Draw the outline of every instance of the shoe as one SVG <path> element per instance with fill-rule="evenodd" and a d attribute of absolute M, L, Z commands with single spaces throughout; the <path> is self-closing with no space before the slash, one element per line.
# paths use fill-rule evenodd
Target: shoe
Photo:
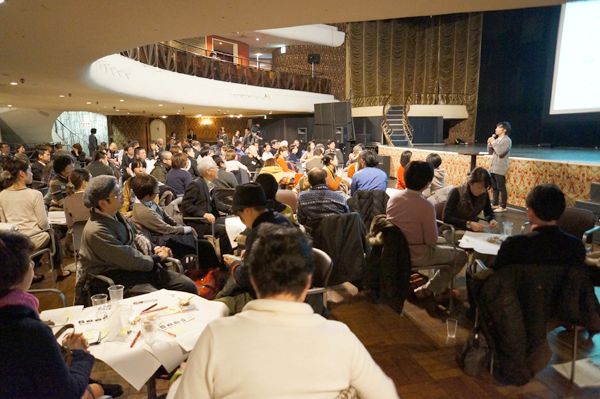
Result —
<path fill-rule="evenodd" d="M 62 274 L 58 275 L 56 279 L 56 281 L 61 281 L 65 279 L 71 275 L 72 273 L 69 271 L 63 271 Z"/>
<path fill-rule="evenodd" d="M 494 209 L 493 212 L 498 213 L 500 213 L 507 212 L 507 208 L 497 207 L 499 208 Z"/>
<path fill-rule="evenodd" d="M 44 275 L 38 274 L 34 275 L 34 276 L 32 280 L 32 283 L 38 283 L 44 280 Z"/>
<path fill-rule="evenodd" d="M 90 384 L 94 383 L 99 385 L 102 386 L 103 390 L 104 390 L 104 394 L 113 398 L 117 398 L 121 396 L 124 393 L 121 385 L 117 384 L 113 384 L 103 383 L 99 381 L 90 378 L 89 380 L 89 384 Z"/>

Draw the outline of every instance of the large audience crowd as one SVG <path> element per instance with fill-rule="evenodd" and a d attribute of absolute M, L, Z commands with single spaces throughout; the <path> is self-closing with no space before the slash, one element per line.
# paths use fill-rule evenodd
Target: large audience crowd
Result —
<path fill-rule="evenodd" d="M 0 383 L 0 397 L 98 397 L 103 387 L 88 380 L 93 363 L 83 336 L 73 335 L 67 339 L 74 356 L 69 366 L 63 363 L 49 330 L 39 322 L 37 299 L 26 292 L 32 283 L 41 280 L 41 256 L 29 256 L 40 249 L 49 248 L 58 280 L 67 278 L 71 272 L 63 269 L 63 257 L 72 255 L 72 227 L 85 222 L 80 247 L 81 267 L 74 282 L 77 302 L 86 305 L 91 294 L 106 288 L 96 276 L 107 276 L 132 295 L 163 288 L 198 294 L 193 274 L 181 274 L 166 267 L 170 258 L 184 259 L 189 270 L 222 270 L 224 278 L 214 299 L 225 303 L 233 316 L 211 323 L 200 338 L 172 395 L 178 398 L 205 397 L 222 398 L 234 393 L 239 397 L 333 397 L 348 388 L 355 389 L 361 398 L 398 398 L 394 384 L 375 363 L 359 340 L 343 324 L 323 318 L 304 302 L 314 269 L 311 246 L 319 247 L 319 238 L 331 234 L 322 221 L 357 213 L 366 228 L 381 213 L 401 233 L 409 251 L 411 266 L 416 268 L 442 265 L 427 282 L 414 290 L 415 297 L 442 300 L 452 295 L 451 282 L 467 263 L 467 254 L 454 244 L 464 232 L 496 228 L 496 213 L 505 211 L 505 201 L 493 209 L 488 191 L 493 183 L 489 171 L 477 167 L 460 187 L 447 186 L 441 156 L 431 153 L 425 161 L 412 161 L 410 150 L 401 155 L 396 189 L 388 190 L 388 175 L 380 169 L 376 153 L 358 144 L 345 156 L 334 141 L 323 143 L 276 140 L 265 142 L 251 129 L 234 134 L 231 140 L 222 128 L 216 144 L 203 144 L 196 140 L 158 139 L 145 148 L 133 140 L 121 148 L 115 143 L 98 143 L 93 130 L 86 155 L 79 143 L 68 152 L 59 144 L 38 146 L 30 155 L 23 146 L 0 145 L 1 180 L 0 215 L 3 223 L 19 231 L 0 231 L 0 256 L 4 268 L 0 282 L 0 353 L 13 353 L 0 359 L 0 373 L 12 384 Z M 528 215 L 534 226 L 533 234 L 508 240 L 502 245 L 495 268 L 515 263 L 527 248 L 539 250 L 542 262 L 583 262 L 585 251 L 581 242 L 556 228 L 556 221 L 564 209 L 564 196 L 557 186 L 546 185 L 535 188 L 528 198 Z M 226 217 L 237 216 L 246 228 L 235 251 L 226 229 Z M 64 211 L 68 226 L 50 226 L 47 211 Z M 454 236 L 439 231 L 436 207 L 443 208 L 443 222 L 453 226 Z M 552 248 L 559 247 L 569 255 L 555 257 Z M 48 353 L 44 362 L 37 360 L 40 353 Z M 235 362 L 235 373 L 225 372 Z"/>

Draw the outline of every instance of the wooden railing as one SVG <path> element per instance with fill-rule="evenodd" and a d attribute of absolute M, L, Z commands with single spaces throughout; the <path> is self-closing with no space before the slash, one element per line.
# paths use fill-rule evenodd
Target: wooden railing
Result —
<path fill-rule="evenodd" d="M 304 75 L 260 69 L 202 56 L 166 45 L 162 43 L 157 43 L 123 51 L 119 54 L 137 61 L 163 69 L 184 74 L 228 82 L 271 88 L 304 91 L 325 94 L 331 94 L 331 81 L 324 78 L 314 78 L 309 75 Z"/>

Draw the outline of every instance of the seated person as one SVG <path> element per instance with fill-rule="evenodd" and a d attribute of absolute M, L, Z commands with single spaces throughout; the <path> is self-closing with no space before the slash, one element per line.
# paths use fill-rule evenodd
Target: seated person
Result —
<path fill-rule="evenodd" d="M 323 164 L 322 160 L 324 151 L 323 147 L 319 145 L 320 146 L 315 146 L 314 150 L 312 152 L 312 157 L 311 157 L 306 161 L 305 166 L 305 170 L 310 170 L 314 168 L 323 168 Z"/>
<path fill-rule="evenodd" d="M 64 199 L 67 194 L 67 186 L 69 182 L 68 180 L 70 173 L 74 170 L 73 161 L 70 155 L 59 155 L 54 159 L 52 164 L 54 175 L 50 181 L 48 193 L 45 198 L 46 205 L 51 211 L 62 210 Z"/>
<path fill-rule="evenodd" d="M 349 155 L 347 173 L 347 178 L 352 178 L 353 176 L 356 172 L 358 168 L 358 160 L 360 152 L 364 150 L 364 148 L 362 144 L 358 144 L 353 147 L 353 150 Z"/>
<path fill-rule="evenodd" d="M 583 264 L 585 257 L 585 248 L 580 238 L 575 237 L 563 231 L 558 227 L 557 222 L 565 208 L 565 197 L 559 187 L 553 184 L 543 184 L 535 187 L 531 190 L 526 199 L 527 215 L 533 229 L 529 234 L 510 236 L 502 243 L 495 261 L 490 267 L 496 269 L 513 264 L 537 264 L 576 265 Z"/>
<path fill-rule="evenodd" d="M 375 398 L 379 399 L 398 398 L 393 381 L 385 375 L 356 336 L 342 323 L 326 319 L 314 313 L 310 305 L 303 303 L 311 283 L 314 267 L 311 245 L 303 234 L 296 229 L 266 224 L 257 229 L 256 240 L 247 260 L 253 286 L 259 299 L 250 301 L 240 314 L 211 322 L 202 333 L 191 353 L 178 386 L 173 386 L 176 399 L 199 398 L 224 398 L 235 392 L 236 396 L 246 398 L 337 397 L 339 392 L 351 386 L 355 388 L 362 399 Z M 234 373 L 228 372 L 232 364 L 236 364 Z"/>
<path fill-rule="evenodd" d="M 69 183 L 70 187 L 68 192 L 68 196 L 64 199 L 64 210 L 68 228 L 72 227 L 75 222 L 89 219 L 90 214 L 89 209 L 83 205 L 83 198 L 86 187 L 91 178 L 91 174 L 85 169 L 79 168 L 81 169 L 74 169 L 69 176 Z"/>
<path fill-rule="evenodd" d="M 169 151 L 160 151 L 158 161 L 154 163 L 154 167 L 150 173 L 150 175 L 154 176 L 159 182 L 165 184 L 167 178 L 167 174 L 171 167 L 172 163 L 173 154 Z"/>
<path fill-rule="evenodd" d="M 236 187 L 233 200 L 232 211 L 237 214 L 242 222 L 249 230 L 245 243 L 245 250 L 244 255 L 250 253 L 254 242 L 257 228 L 261 223 L 270 223 L 292 227 L 292 224 L 289 219 L 267 207 L 267 200 L 264 192 L 261 186 L 256 183 L 248 183 Z M 251 290 L 248 269 L 244 262 L 224 255 L 224 262 L 231 268 L 233 277 L 218 295 L 220 297 L 231 295 L 235 293 L 248 292 Z"/>
<path fill-rule="evenodd" d="M 335 191 L 344 191 L 344 187 L 347 192 L 347 187 L 340 176 L 337 175 L 336 171 L 336 167 L 333 161 L 333 155 L 325 155 L 322 159 L 323 165 L 324 165 L 323 169 L 326 173 L 326 178 L 327 186 L 330 190 Z"/>
<path fill-rule="evenodd" d="M 192 180 L 191 174 L 185 169 L 188 163 L 188 155 L 182 152 L 174 155 L 172 161 L 172 167 L 168 172 L 165 184 L 173 189 L 173 193 L 177 196 L 183 196 L 187 187 Z"/>
<path fill-rule="evenodd" d="M 268 174 L 263 174 L 256 177 L 256 183 L 260 184 L 265 194 L 267 201 L 267 208 L 271 209 L 281 214 L 289 219 L 294 223 L 294 214 L 292 209 L 290 206 L 277 201 L 276 196 L 278 189 L 278 183 L 272 175 Z"/>
<path fill-rule="evenodd" d="M 190 234 L 194 233 L 192 227 L 188 226 L 179 225 L 164 212 L 154 200 L 159 194 L 158 181 L 152 176 L 144 174 L 129 178 L 130 186 L 139 202 L 133 204 L 132 219 L 131 219 L 140 230 L 144 229 L 152 234 L 159 235 L 169 235 Z"/>
<path fill-rule="evenodd" d="M 31 163 L 31 168 L 33 176 L 32 180 L 40 182 L 47 182 L 48 177 L 49 173 L 49 164 L 51 160 L 51 154 L 48 148 L 44 147 L 38 148 L 35 153 L 36 160 Z"/>
<path fill-rule="evenodd" d="M 80 253 L 84 277 L 88 273 L 106 276 L 113 279 L 115 283 L 130 287 L 136 285 L 145 285 L 149 291 L 163 288 L 188 292 L 196 294 L 197 290 L 193 282 L 185 276 L 170 270 L 164 269 L 161 262 L 171 255 L 171 251 L 165 247 L 157 247 L 153 248 L 154 255 L 145 255 L 135 247 L 136 229 L 118 212 L 121 207 L 122 195 L 119 189 L 117 179 L 111 176 L 99 176 L 92 179 L 86 188 L 84 196 L 84 205 L 91 209 L 90 218 L 86 224 L 82 236 Z"/>
<path fill-rule="evenodd" d="M 450 281 L 462 268 L 465 264 L 467 259 L 466 253 L 462 250 L 445 245 L 437 245 L 438 233 L 434 206 L 422 196 L 422 191 L 427 188 L 433 177 L 433 169 L 429 163 L 422 161 L 414 161 L 409 163 L 405 172 L 406 189 L 392 195 L 387 206 L 387 219 L 399 228 L 404 235 L 408 243 L 411 259 L 411 266 L 417 270 L 419 266 L 442 265 L 451 265 L 453 270 L 443 269 L 438 269 L 428 283 L 418 288 L 415 293 L 419 299 L 435 295 L 440 295 L 447 292 Z"/>
<path fill-rule="evenodd" d="M 219 168 L 218 172 L 217 177 L 213 182 L 214 187 L 225 188 L 234 188 L 239 184 L 234 174 L 226 169 L 226 165 L 221 156 L 215 155 L 214 154 L 213 159 Z"/>
<path fill-rule="evenodd" d="M 250 144 L 246 150 L 246 155 L 241 156 L 240 161 L 244 166 L 246 166 L 249 172 L 255 172 L 262 167 L 263 163 L 261 159 L 258 155 L 258 152 L 256 144 Z"/>
<path fill-rule="evenodd" d="M 344 195 L 329 189 L 326 183 L 327 173 L 322 169 L 314 168 L 308 172 L 308 181 L 311 187 L 308 191 L 304 191 L 299 194 L 298 201 L 298 208 L 297 212 L 298 222 L 307 227 L 312 231 L 316 228 L 321 220 L 326 217 L 335 214 L 347 213 L 349 210 Z"/>
<path fill-rule="evenodd" d="M 485 225 L 479 222 L 479 215 L 482 211 L 486 220 L 491 228 L 495 228 L 497 224 L 494 213 L 491 207 L 488 191 L 491 185 L 491 178 L 489 173 L 485 168 L 479 167 L 471 172 L 466 183 L 451 190 L 443 212 L 443 221 L 456 227 L 456 240 L 460 239 L 466 230 L 480 232 L 484 230 Z"/>
<path fill-rule="evenodd" d="M 138 201 L 130 186 L 130 182 L 131 176 L 123 183 L 123 198 L 122 205 L 120 211 L 125 217 L 130 217 L 132 209 L 134 203 Z M 133 176 L 137 176 L 146 174 L 146 165 L 145 161 L 134 159 L 130 164 L 130 168 L 133 174 Z M 158 198 L 157 201 L 158 204 Z"/>
<path fill-rule="evenodd" d="M 16 225 L 20 233 L 27 235 L 32 242 L 35 251 L 51 247 L 52 243 L 51 236 L 53 230 L 47 231 L 50 227 L 41 192 L 27 187 L 32 181 L 32 173 L 29 164 L 17 158 L 5 160 L 3 165 L 4 169 L 0 175 L 0 188 L 0 206 L 1 211 L 0 218 L 2 222 Z M 71 272 L 62 270 L 62 251 L 56 249 L 53 256 L 53 265 L 59 272 L 57 279 L 61 280 L 69 276 Z M 33 282 L 38 282 L 44 279 L 43 275 L 36 275 Z"/>
<path fill-rule="evenodd" d="M 199 176 L 190 183 L 187 188 L 180 205 L 180 209 L 184 217 L 193 217 L 199 219 L 186 221 L 184 222 L 193 227 L 197 233 L 199 237 L 212 234 L 213 225 L 215 237 L 220 239 L 220 244 L 222 253 L 232 253 L 231 245 L 225 229 L 224 219 L 220 218 L 218 211 L 211 196 L 208 184 L 214 181 L 218 175 L 218 167 L 212 157 L 205 157 L 198 160 L 198 172 Z"/>
<path fill-rule="evenodd" d="M 387 188 L 387 182 L 388 178 L 385 172 L 377 168 L 378 162 L 376 155 L 371 150 L 365 150 L 360 153 L 359 158 L 359 171 L 353 176 L 351 186 L 351 193 L 354 193 L 359 190 L 380 190 L 385 191 Z"/>
<path fill-rule="evenodd" d="M 238 154 L 235 149 L 229 148 L 231 149 L 226 150 L 224 160 L 225 158 L 225 168 L 228 172 L 232 172 L 236 170 L 240 170 L 241 169 L 248 172 L 248 167 L 238 160 Z"/>
<path fill-rule="evenodd" d="M 430 163 L 434 169 L 434 177 L 429 187 L 423 193 L 424 197 L 429 197 L 433 195 L 440 190 L 445 187 L 445 169 L 441 166 L 442 162 L 442 159 L 440 155 L 436 153 L 429 153 L 426 158 L 426 162 Z"/>
<path fill-rule="evenodd" d="M 284 179 L 291 174 L 284 172 L 282 168 L 278 165 L 275 159 L 271 156 L 267 156 L 267 158 L 264 162 L 264 165 L 258 174 L 271 174 L 276 180 L 279 185 Z M 293 176 L 293 172 L 291 175 Z"/>
<path fill-rule="evenodd" d="M 86 339 L 80 334 L 71 334 L 65 337 L 63 343 L 71 352 L 72 357 L 69 365 L 65 363 L 59 347 L 51 329 L 39 319 L 38 311 L 39 303 L 38 299 L 27 291 L 31 285 L 34 273 L 30 256 L 33 245 L 27 237 L 18 233 L 1 231 L 0 236 L 0 261 L 3 270 L 0 274 L 0 356 L 0 371 L 2 378 L 0 385 L 0 398 L 95 398 L 103 395 L 102 388 L 98 384 L 88 385 L 95 358 L 87 351 L 88 345 Z"/>
<path fill-rule="evenodd" d="M 405 169 L 408 164 L 411 160 L 412 152 L 408 150 L 402 152 L 400 159 L 400 164 L 397 170 L 396 176 L 397 180 L 396 189 L 406 189 L 406 184 L 404 179 L 404 175 Z"/>
<path fill-rule="evenodd" d="M 94 155 L 94 161 L 88 164 L 86 168 L 90 173 L 92 177 L 103 175 L 113 176 L 114 174 L 113 169 L 109 166 L 109 162 L 108 155 L 103 151 L 96 151 Z"/>

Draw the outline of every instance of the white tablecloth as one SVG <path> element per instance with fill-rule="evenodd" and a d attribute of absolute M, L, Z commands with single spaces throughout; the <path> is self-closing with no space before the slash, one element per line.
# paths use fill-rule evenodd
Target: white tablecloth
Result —
<path fill-rule="evenodd" d="M 41 313 L 42 320 L 53 319 L 57 325 L 67 322 L 75 324 L 76 332 L 82 332 L 88 336 L 101 336 L 103 340 L 97 345 L 90 346 L 90 352 L 98 359 L 102 360 L 139 391 L 161 365 L 169 371 L 174 370 L 185 358 L 186 353 L 192 349 L 206 325 L 211 321 L 228 315 L 228 309 L 222 302 L 210 301 L 188 293 L 166 290 L 161 290 L 152 293 L 125 299 L 123 303 L 132 305 L 133 315 L 137 315 L 152 304 L 157 303 L 155 309 L 166 307 L 166 309 L 154 312 L 159 322 L 159 326 L 154 343 L 150 346 L 144 340 L 143 336 L 139 337 L 134 346 L 130 347 L 140 328 L 139 323 L 130 326 L 131 332 L 125 337 L 114 337 L 114 322 L 118 324 L 119 317 L 118 312 L 103 321 L 95 321 L 98 307 L 89 307 L 84 309 L 72 308 L 65 308 L 62 315 L 60 309 Z M 180 300 L 190 299 L 190 306 L 180 307 Z M 118 306 L 110 304 L 109 314 Z M 176 335 L 167 334 L 164 330 Z"/>
<path fill-rule="evenodd" d="M 500 247 L 500 243 L 503 238 L 503 236 L 499 234 L 486 233 L 480 232 L 466 231 L 464 235 L 459 242 L 459 246 L 464 249 L 472 249 L 476 252 L 487 255 L 497 255 L 498 251 Z M 489 240 L 494 240 L 494 242 L 490 242 Z"/>

